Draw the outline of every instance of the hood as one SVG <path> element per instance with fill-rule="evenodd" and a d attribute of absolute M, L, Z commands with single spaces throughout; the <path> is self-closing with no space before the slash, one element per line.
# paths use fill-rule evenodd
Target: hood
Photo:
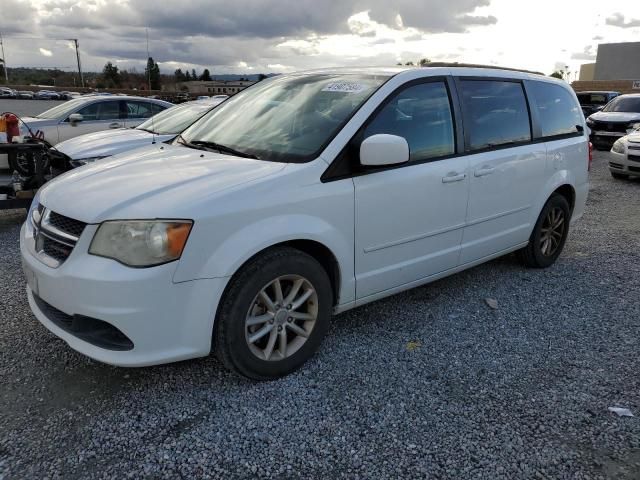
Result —
<path fill-rule="evenodd" d="M 640 112 L 604 112 L 600 111 L 592 114 L 589 118 L 596 121 L 607 122 L 625 122 L 640 121 Z"/>
<path fill-rule="evenodd" d="M 287 164 L 242 158 L 197 150 L 181 146 L 163 145 L 154 145 L 73 170 L 54 179 L 40 189 L 40 202 L 47 207 L 63 215 L 89 223 L 97 223 L 110 219 L 177 218 L 194 219 L 194 212 L 202 212 L 208 209 L 195 208 L 197 203 L 211 205 L 211 200 L 222 192 L 274 174 L 284 169 Z"/>
<path fill-rule="evenodd" d="M 129 128 L 129 129 L 106 130 L 83 135 L 67 140 L 54 146 L 57 150 L 74 160 L 96 157 L 105 157 L 114 155 L 145 146 L 152 145 L 153 142 L 160 143 L 173 139 L 176 135 L 154 135 L 143 130 Z"/>

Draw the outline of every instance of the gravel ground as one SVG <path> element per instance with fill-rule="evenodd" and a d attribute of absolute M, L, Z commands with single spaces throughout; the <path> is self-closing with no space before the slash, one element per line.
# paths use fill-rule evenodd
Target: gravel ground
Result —
<path fill-rule="evenodd" d="M 20 214 L 4 216 L 0 224 L 0 322 L 0 478 L 354 478 L 549 479 L 640 479 L 640 215 L 640 181 L 614 181 L 606 170 L 606 154 L 599 153 L 594 164 L 592 188 L 585 217 L 573 229 L 566 249 L 556 266 L 543 271 L 524 269 L 510 256 L 336 317 L 319 354 L 302 370 L 282 380 L 256 384 L 227 373 L 213 358 L 143 369 L 123 369 L 102 365 L 73 352 L 60 340 L 47 332 L 28 311 L 17 246 Z M 628 407 L 637 417 L 619 417 L 606 409 L 611 406 Z M 495 311 L 485 303 L 486 297 L 498 300 Z"/>

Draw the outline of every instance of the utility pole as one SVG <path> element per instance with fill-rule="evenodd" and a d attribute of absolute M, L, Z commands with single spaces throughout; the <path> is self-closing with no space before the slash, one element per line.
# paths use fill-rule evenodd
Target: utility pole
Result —
<path fill-rule="evenodd" d="M 74 42 L 76 53 L 78 70 L 80 79 L 81 87 L 85 88 L 84 87 L 84 82 L 81 64 L 79 49 L 79 44 L 78 39 L 69 39 Z"/>
<path fill-rule="evenodd" d="M 4 50 L 4 45 L 2 37 L 2 35 L 0 32 L 0 44 L 2 55 L 2 61 L 5 79 L 5 83 L 8 84 L 8 73 L 6 63 L 6 58 Z"/>

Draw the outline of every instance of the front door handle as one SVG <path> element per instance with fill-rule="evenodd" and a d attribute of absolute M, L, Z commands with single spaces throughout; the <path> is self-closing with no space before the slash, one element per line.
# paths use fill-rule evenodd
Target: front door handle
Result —
<path fill-rule="evenodd" d="M 474 174 L 475 177 L 480 177 L 484 176 L 489 175 L 495 172 L 495 168 L 493 167 L 481 167 L 481 168 L 475 171 Z"/>
<path fill-rule="evenodd" d="M 109 125 L 110 130 L 111 129 L 116 129 L 121 127 L 121 124 L 117 123 L 119 122 L 114 122 Z"/>
<path fill-rule="evenodd" d="M 465 179 L 466 177 L 466 173 L 451 172 L 446 175 L 446 176 L 442 178 L 442 182 L 445 183 L 451 183 L 461 181 Z"/>

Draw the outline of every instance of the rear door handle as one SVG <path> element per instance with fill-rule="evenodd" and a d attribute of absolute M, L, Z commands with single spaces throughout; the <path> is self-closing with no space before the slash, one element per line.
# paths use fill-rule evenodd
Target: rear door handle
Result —
<path fill-rule="evenodd" d="M 495 168 L 493 167 L 481 167 L 481 168 L 475 171 L 474 174 L 475 177 L 480 177 L 484 176 L 489 175 L 495 172 Z"/>
<path fill-rule="evenodd" d="M 445 183 L 451 183 L 461 181 L 465 179 L 467 174 L 463 173 L 451 172 L 446 175 L 446 176 L 442 178 L 442 182 Z"/>
<path fill-rule="evenodd" d="M 114 129 L 120 128 L 121 126 L 121 124 L 117 122 L 114 122 L 109 125 L 109 128 Z"/>

